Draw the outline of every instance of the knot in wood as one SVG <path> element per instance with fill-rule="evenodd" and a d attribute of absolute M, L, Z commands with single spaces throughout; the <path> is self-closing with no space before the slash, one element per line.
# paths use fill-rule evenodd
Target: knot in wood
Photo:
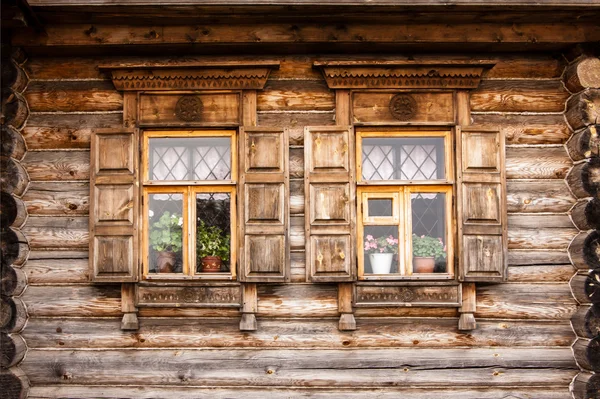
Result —
<path fill-rule="evenodd" d="M 390 100 L 389 107 L 390 112 L 395 119 L 402 121 L 406 121 L 412 119 L 415 115 L 417 111 L 417 104 L 415 100 L 412 96 L 405 94 L 397 94 Z"/>
<path fill-rule="evenodd" d="M 177 118 L 183 121 L 188 122 L 197 121 L 201 120 L 201 116 L 203 109 L 203 104 L 200 98 L 196 96 L 187 95 L 180 98 L 176 104 L 175 111 Z"/>

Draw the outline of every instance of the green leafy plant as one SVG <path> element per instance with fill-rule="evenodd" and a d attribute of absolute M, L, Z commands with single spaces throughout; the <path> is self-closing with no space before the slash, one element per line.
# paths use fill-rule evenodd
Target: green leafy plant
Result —
<path fill-rule="evenodd" d="M 151 248 L 159 252 L 168 251 L 179 252 L 182 248 L 182 227 L 183 221 L 181 216 L 176 214 L 172 214 L 166 210 L 159 219 L 159 220 L 151 225 L 149 239 Z"/>
<path fill-rule="evenodd" d="M 441 239 L 423 235 L 421 237 L 414 234 L 412 236 L 412 242 L 413 246 L 412 248 L 414 257 L 434 257 L 435 259 L 439 259 L 446 258 L 446 248 Z"/>
<path fill-rule="evenodd" d="M 397 255 L 398 249 L 398 239 L 395 239 L 392 235 L 375 238 L 371 235 L 367 235 L 364 244 L 364 249 L 367 254 L 392 253 Z"/>
<path fill-rule="evenodd" d="M 197 225 L 197 242 L 196 249 L 198 258 L 203 258 L 207 256 L 217 256 L 226 261 L 229 257 L 230 251 L 230 243 L 231 239 L 229 234 L 224 234 L 223 230 L 216 226 L 207 226 L 201 219 Z"/>

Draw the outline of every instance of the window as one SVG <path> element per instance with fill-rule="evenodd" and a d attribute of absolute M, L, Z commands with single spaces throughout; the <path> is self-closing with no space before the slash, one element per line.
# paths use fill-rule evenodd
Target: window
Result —
<path fill-rule="evenodd" d="M 142 157 L 143 199 L 143 276 L 148 279 L 234 279 L 236 261 L 236 133 L 231 130 L 221 131 L 145 131 L 143 137 Z"/>
<path fill-rule="evenodd" d="M 357 167 L 358 241 L 359 279 L 431 278 L 444 279 L 454 278 L 453 245 L 454 234 L 452 200 L 453 196 L 452 137 L 450 130 L 365 130 L 357 130 Z"/>

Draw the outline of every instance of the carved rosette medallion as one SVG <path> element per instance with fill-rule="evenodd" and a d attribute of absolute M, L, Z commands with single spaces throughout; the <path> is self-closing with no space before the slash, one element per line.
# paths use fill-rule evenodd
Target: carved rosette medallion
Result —
<path fill-rule="evenodd" d="M 413 291 L 411 289 L 407 288 L 403 288 L 399 293 L 399 297 L 402 302 L 411 302 L 415 299 L 415 295 Z"/>
<path fill-rule="evenodd" d="M 417 111 L 417 104 L 415 100 L 412 96 L 405 94 L 396 94 L 390 101 L 389 108 L 390 112 L 394 118 L 400 121 L 408 121 L 414 117 Z"/>
<path fill-rule="evenodd" d="M 181 97 L 177 102 L 175 108 L 175 113 L 178 119 L 183 121 L 188 122 L 200 121 L 203 109 L 203 103 L 199 97 L 190 95 L 186 95 Z"/>

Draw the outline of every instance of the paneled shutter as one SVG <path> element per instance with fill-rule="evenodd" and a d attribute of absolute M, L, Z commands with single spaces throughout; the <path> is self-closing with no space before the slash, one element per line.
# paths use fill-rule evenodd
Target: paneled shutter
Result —
<path fill-rule="evenodd" d="M 353 241 L 355 226 L 355 197 L 354 132 L 352 127 L 336 126 L 326 126 L 322 127 L 305 127 L 305 218 L 307 277 L 312 282 L 336 282 L 353 281 L 355 277 L 355 254 Z"/>
<path fill-rule="evenodd" d="M 461 281 L 475 282 L 479 281 L 494 282 L 506 280 L 507 246 L 507 225 L 504 135 L 500 132 L 469 127 L 457 130 L 457 158 L 458 184 L 457 188 L 458 208 L 458 227 L 459 277 Z"/>
<path fill-rule="evenodd" d="M 91 177 L 90 192 L 90 265 L 92 282 L 136 282 L 138 277 L 138 216 L 139 212 L 138 149 L 137 130 L 112 129 L 93 131 L 91 141 L 90 173 Z"/>
<path fill-rule="evenodd" d="M 281 282 L 289 280 L 289 241 L 288 237 L 289 221 L 289 212 L 286 199 L 289 195 L 289 176 L 288 135 L 287 130 L 256 127 L 245 127 L 240 129 L 240 153 L 239 194 L 240 212 L 241 262 L 240 280 L 248 282 Z"/>

